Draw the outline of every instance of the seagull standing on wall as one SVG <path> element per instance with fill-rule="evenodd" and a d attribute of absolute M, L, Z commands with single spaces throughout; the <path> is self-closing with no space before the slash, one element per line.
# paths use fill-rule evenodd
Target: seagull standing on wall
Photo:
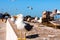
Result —
<path fill-rule="evenodd" d="M 23 16 L 24 15 L 21 14 L 17 15 L 17 20 L 16 18 L 15 24 L 17 25 L 17 29 L 21 30 L 22 29 L 24 28 L 25 24 L 23 22 Z"/>
<path fill-rule="evenodd" d="M 33 27 L 33 26 L 27 23 L 24 23 L 23 20 L 23 16 L 24 15 L 21 14 L 17 15 L 17 19 L 16 19 L 15 23 L 17 26 L 18 31 L 19 30 L 26 29 L 28 31 L 30 31 Z"/>

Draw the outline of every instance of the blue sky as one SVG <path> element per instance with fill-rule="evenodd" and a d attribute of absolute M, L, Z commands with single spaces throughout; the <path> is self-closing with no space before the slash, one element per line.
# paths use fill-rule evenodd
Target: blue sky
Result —
<path fill-rule="evenodd" d="M 43 11 L 46 10 L 52 11 L 52 10 L 56 9 L 60 10 L 60 0 L 0 0 L 0 12 L 5 13 L 3 12 L 7 12 L 11 14 L 12 15 L 20 14 L 21 12 L 24 16 L 28 15 L 41 17 L 39 16 L 41 16 Z M 30 6 L 34 9 L 32 10 L 31 10 L 26 7 Z M 17 9 L 17 10 L 16 11 L 16 9 Z"/>

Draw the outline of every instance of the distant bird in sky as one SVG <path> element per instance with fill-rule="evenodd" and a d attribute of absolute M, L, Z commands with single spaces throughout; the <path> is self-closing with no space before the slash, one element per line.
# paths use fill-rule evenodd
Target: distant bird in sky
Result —
<path fill-rule="evenodd" d="M 32 10 L 34 9 L 30 6 L 26 7 L 31 10 Z"/>

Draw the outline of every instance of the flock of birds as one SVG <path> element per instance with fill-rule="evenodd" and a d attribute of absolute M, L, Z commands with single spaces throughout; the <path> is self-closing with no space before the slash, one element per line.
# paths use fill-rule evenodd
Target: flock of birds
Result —
<path fill-rule="evenodd" d="M 17 29 L 22 30 L 20 29 L 26 28 L 24 29 L 30 30 L 34 27 L 33 26 L 29 24 L 24 22 L 23 20 L 24 18 L 22 14 L 18 14 L 17 16 L 16 14 L 16 19 L 13 17 L 11 17 L 11 21 L 14 21 L 17 26 Z M 42 17 L 38 18 L 40 19 L 38 21 L 36 16 L 34 20 L 37 22 L 42 23 Z M 50 15 L 51 17 L 55 15 L 56 15 L 57 10 L 54 10 L 52 14 Z"/>

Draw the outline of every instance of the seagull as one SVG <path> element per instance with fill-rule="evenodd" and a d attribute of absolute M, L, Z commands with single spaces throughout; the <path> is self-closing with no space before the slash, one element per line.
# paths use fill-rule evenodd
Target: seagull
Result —
<path fill-rule="evenodd" d="M 33 27 L 33 26 L 27 23 L 24 23 L 23 19 L 23 15 L 22 14 L 18 14 L 20 15 L 17 15 L 17 19 L 16 19 L 15 23 L 17 26 L 18 31 L 19 30 L 26 29 L 28 31 L 30 31 Z"/>
<path fill-rule="evenodd" d="M 22 28 L 23 30 L 25 25 L 23 21 L 23 16 L 24 15 L 20 14 L 18 15 L 17 16 L 17 20 L 16 18 L 15 24 L 17 25 L 17 29 L 21 30 Z"/>
<path fill-rule="evenodd" d="M 32 10 L 34 9 L 30 6 L 26 7 L 31 10 Z"/>

